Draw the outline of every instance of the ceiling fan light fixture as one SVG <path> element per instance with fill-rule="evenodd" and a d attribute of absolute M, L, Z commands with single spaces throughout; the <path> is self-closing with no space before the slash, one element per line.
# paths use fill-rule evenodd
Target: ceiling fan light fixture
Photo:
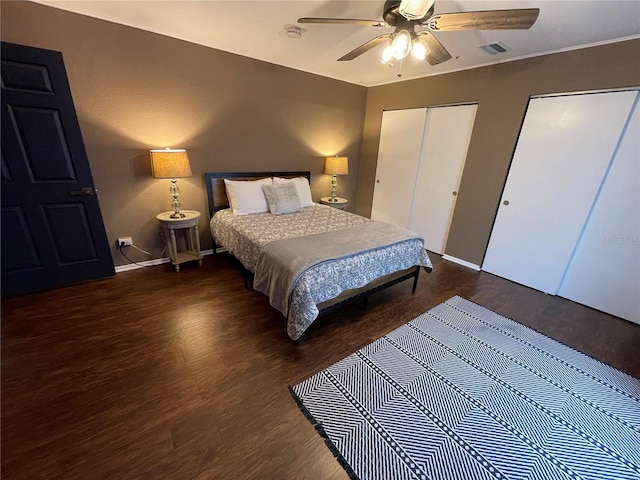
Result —
<path fill-rule="evenodd" d="M 398 31 L 393 40 L 391 45 L 393 48 L 393 56 L 399 60 L 404 58 L 410 53 L 412 45 L 410 33 L 405 29 Z"/>
<path fill-rule="evenodd" d="M 428 49 L 420 40 L 416 39 L 413 43 L 412 48 L 412 54 L 415 59 L 419 61 L 425 60 L 428 53 Z"/>
<path fill-rule="evenodd" d="M 388 44 L 384 49 L 382 53 L 381 58 L 382 63 L 389 65 L 392 60 L 393 60 L 394 56 L 394 49 L 392 45 Z"/>
<path fill-rule="evenodd" d="M 435 2 L 435 0 L 401 0 L 398 10 L 401 15 L 409 20 L 418 20 L 424 18 L 427 13 L 432 6 Z"/>

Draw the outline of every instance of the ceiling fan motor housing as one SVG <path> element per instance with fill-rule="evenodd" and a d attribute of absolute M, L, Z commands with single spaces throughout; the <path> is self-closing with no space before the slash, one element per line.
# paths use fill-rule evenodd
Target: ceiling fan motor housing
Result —
<path fill-rule="evenodd" d="M 384 5 L 383 14 L 383 18 L 386 23 L 397 28 L 406 27 L 417 23 L 421 23 L 432 16 L 434 12 L 434 6 L 432 6 L 422 18 L 414 20 L 409 20 L 399 13 L 399 6 L 401 2 L 397 0 L 387 0 Z"/>

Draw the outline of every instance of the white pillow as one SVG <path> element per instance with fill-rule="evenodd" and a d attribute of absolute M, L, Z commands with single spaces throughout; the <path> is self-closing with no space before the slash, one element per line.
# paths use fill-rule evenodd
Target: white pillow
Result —
<path fill-rule="evenodd" d="M 286 183 L 294 183 L 298 191 L 298 195 L 300 199 L 302 206 L 303 207 L 313 206 L 313 204 L 309 183 L 306 177 L 297 177 L 289 179 L 277 177 L 273 177 L 273 184 L 276 185 Z"/>
<path fill-rule="evenodd" d="M 234 215 L 240 215 L 269 212 L 269 210 L 265 196 L 261 188 L 264 185 L 272 185 L 272 178 L 267 178 L 253 181 L 232 180 L 224 179 L 228 200 Z"/>

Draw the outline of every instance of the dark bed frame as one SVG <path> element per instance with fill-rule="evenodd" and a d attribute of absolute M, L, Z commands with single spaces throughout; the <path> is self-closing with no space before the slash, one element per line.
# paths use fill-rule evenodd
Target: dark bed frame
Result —
<path fill-rule="evenodd" d="M 360 288 L 346 291 L 337 297 L 317 305 L 319 311 L 318 318 L 350 303 L 359 302 L 362 308 L 366 309 L 369 295 L 385 289 L 409 279 L 413 278 L 412 293 L 416 290 L 420 269 L 419 265 L 408 269 L 393 273 L 375 280 Z M 290 171 L 288 172 L 225 172 L 205 173 L 205 178 L 207 190 L 210 218 L 218 211 L 229 207 L 229 203 L 225 188 L 224 179 L 243 180 L 257 180 L 263 178 L 275 176 L 285 178 L 304 177 L 310 181 L 310 171 Z M 244 283 L 245 287 L 252 290 L 253 273 L 244 267 Z M 214 255 L 216 253 L 216 241 L 212 238 Z M 302 337 L 296 341 L 298 345 L 302 343 Z"/>

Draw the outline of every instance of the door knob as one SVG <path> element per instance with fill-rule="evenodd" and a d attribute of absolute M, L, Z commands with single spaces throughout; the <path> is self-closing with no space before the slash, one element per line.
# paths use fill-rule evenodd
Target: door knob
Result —
<path fill-rule="evenodd" d="M 508 200 L 504 200 L 503 203 L 503 205 L 508 206 L 510 202 Z"/>
<path fill-rule="evenodd" d="M 79 190 L 74 190 L 69 193 L 73 196 L 90 196 L 94 194 L 93 189 L 92 187 L 83 187 Z"/>
<path fill-rule="evenodd" d="M 380 182 L 380 180 L 375 180 L 377 181 L 375 182 L 379 184 Z"/>
<path fill-rule="evenodd" d="M 453 191 L 452 194 L 453 196 L 457 196 L 457 191 Z"/>

